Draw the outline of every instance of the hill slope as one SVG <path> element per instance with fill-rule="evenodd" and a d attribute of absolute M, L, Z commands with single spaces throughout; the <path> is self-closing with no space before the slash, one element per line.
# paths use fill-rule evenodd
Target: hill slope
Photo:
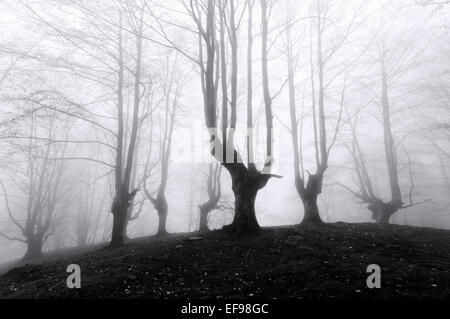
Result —
<path fill-rule="evenodd" d="M 209 233 L 199 240 L 188 240 L 192 235 L 171 235 L 166 239 L 151 238 L 136 240 L 121 249 L 93 251 L 79 255 L 65 256 L 58 260 L 35 265 L 28 265 L 11 270 L 0 278 L 0 298 L 178 298 L 182 297 L 199 298 L 292 298 L 450 298 L 450 231 L 400 226 L 381 228 L 373 224 L 352 224 L 336 223 L 312 228 L 307 231 L 296 227 L 264 229 L 259 236 L 248 238 L 232 238 L 220 232 Z M 66 286 L 66 267 L 73 262 L 81 266 L 82 288 L 70 290 Z M 367 289 L 366 284 L 366 269 L 369 264 L 378 264 L 381 268 L 382 289 Z"/>

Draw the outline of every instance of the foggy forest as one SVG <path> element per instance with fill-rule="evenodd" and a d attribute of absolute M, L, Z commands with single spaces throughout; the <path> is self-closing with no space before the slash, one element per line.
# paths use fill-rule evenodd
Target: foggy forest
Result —
<path fill-rule="evenodd" d="M 322 297 L 373 293 L 365 288 L 368 264 L 380 264 L 385 280 L 379 296 L 450 296 L 450 114 L 450 1 L 416 0 L 107 0 L 0 0 L 0 270 L 1 297 L 84 297 L 88 296 L 237 297 L 305 296 Z M 79 264 L 82 270 L 82 289 L 64 289 L 68 264 Z M 99 264 L 116 273 L 109 290 L 98 284 Z M 57 287 L 40 293 L 31 283 L 36 274 L 55 274 L 42 288 Z M 177 276 L 177 286 L 158 277 L 145 267 L 161 269 L 161 277 Z M 334 259 L 343 261 L 340 274 L 326 275 Z M 340 286 L 355 268 L 360 272 L 350 287 Z M 239 282 L 220 282 L 220 277 L 228 277 L 228 266 Z M 307 283 L 302 273 L 314 268 L 314 283 Z M 193 270 L 183 277 L 183 259 Z M 406 273 L 402 279 L 388 271 L 392 268 Z M 270 281 L 259 288 L 259 277 Z M 414 285 L 404 289 L 403 279 Z"/>

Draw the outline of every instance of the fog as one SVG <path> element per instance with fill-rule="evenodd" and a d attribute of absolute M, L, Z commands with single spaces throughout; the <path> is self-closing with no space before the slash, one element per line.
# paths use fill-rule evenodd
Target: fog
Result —
<path fill-rule="evenodd" d="M 202 207 L 206 214 L 206 228 L 220 229 L 229 223 L 237 233 L 254 231 L 258 226 L 292 225 L 317 221 L 358 223 L 373 222 L 450 229 L 450 166 L 450 69 L 449 5 L 444 2 L 401 0 L 390 1 L 276 0 L 186 0 L 42 1 L 2 0 L 0 10 L 0 263 L 71 247 L 107 243 L 120 246 L 127 238 L 197 231 L 202 227 Z M 217 153 L 225 145 L 227 154 L 244 164 L 219 163 Z M 211 137 L 216 141 L 216 153 L 211 157 Z M 252 196 L 256 197 L 253 213 Z"/>

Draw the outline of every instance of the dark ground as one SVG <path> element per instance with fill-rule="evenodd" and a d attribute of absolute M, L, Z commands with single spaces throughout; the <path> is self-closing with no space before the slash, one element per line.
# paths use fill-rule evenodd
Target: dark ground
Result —
<path fill-rule="evenodd" d="M 78 252 L 66 253 L 64 257 L 46 259 L 40 264 L 28 265 L 11 270 L 0 278 L 0 298 L 238 298 L 442 298 L 450 298 L 450 231 L 402 226 L 391 226 L 381 228 L 373 224 L 349 224 L 340 223 L 311 228 L 307 231 L 297 227 L 264 229 L 260 235 L 249 238 L 233 238 L 220 232 L 213 232 L 196 241 L 187 241 L 191 235 L 171 235 L 166 239 L 150 238 L 134 240 L 123 248 L 114 250 L 97 249 L 82 253 Z M 66 266 L 72 263 L 80 264 L 82 289 L 69 290 L 66 286 Z M 369 264 L 377 264 L 381 266 L 382 289 L 366 289 L 366 269 Z"/>

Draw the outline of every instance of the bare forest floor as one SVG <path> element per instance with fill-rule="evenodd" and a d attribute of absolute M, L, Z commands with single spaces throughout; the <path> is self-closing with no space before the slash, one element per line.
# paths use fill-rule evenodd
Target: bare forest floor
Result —
<path fill-rule="evenodd" d="M 0 278 L 0 298 L 233 298 L 450 298 L 450 231 L 402 226 L 391 226 L 381 228 L 374 224 L 352 224 L 338 223 L 311 228 L 307 230 L 296 227 L 266 228 L 257 236 L 246 238 L 234 238 L 218 231 L 203 235 L 201 240 L 189 240 L 194 234 L 170 235 L 166 238 L 145 238 L 132 241 L 123 248 L 113 250 L 99 249 L 64 254 L 59 258 L 44 259 L 41 263 L 14 268 Z M 81 289 L 67 289 L 66 284 L 66 266 L 73 263 L 81 265 Z M 381 289 L 368 289 L 366 285 L 368 264 L 378 264 L 381 268 Z"/>

